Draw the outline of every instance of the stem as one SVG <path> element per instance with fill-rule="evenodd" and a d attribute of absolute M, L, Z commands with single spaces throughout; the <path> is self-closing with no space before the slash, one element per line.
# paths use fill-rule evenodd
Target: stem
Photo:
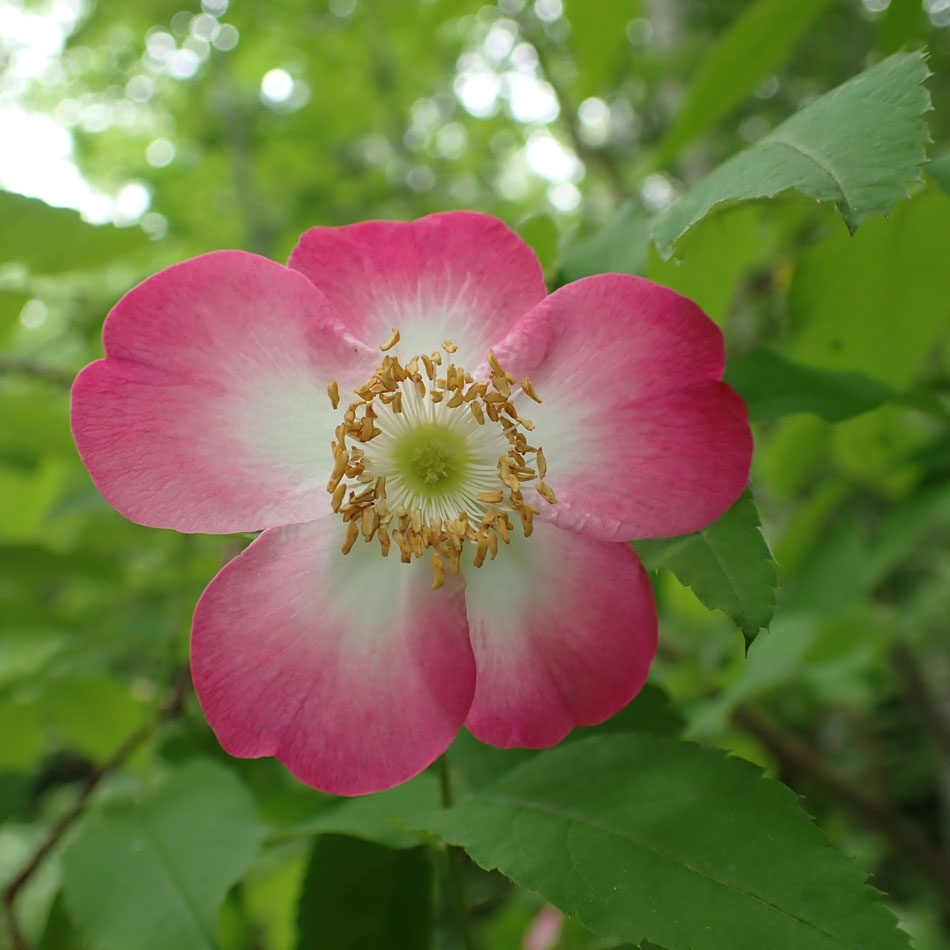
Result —
<path fill-rule="evenodd" d="M 447 844 L 445 850 L 446 867 L 449 896 L 456 919 L 463 946 L 467 950 L 475 950 L 476 946 L 470 928 L 461 870 L 461 849 Z M 444 809 L 452 807 L 451 781 L 446 756 L 443 752 L 436 761 L 439 782 L 441 804 Z"/>
<path fill-rule="evenodd" d="M 152 735 L 161 723 L 180 714 L 189 682 L 188 673 L 182 673 L 168 700 L 163 706 L 155 720 L 144 725 L 129 736 L 112 755 L 86 778 L 74 802 L 51 827 L 46 837 L 20 871 L 3 891 L 3 900 L 11 942 L 13 950 L 27 950 L 28 946 L 17 917 L 15 906 L 17 896 L 79 817 L 83 814 L 94 792 L 102 780 L 124 764 Z"/>

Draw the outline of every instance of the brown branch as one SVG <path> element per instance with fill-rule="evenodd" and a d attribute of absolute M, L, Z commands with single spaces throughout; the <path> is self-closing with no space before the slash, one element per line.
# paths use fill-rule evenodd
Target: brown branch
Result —
<path fill-rule="evenodd" d="M 46 381 L 67 389 L 71 387 L 75 377 L 75 373 L 49 366 L 27 359 L 19 359 L 6 355 L 0 355 L 0 374 L 25 376 L 29 378 Z"/>
<path fill-rule="evenodd" d="M 116 752 L 90 774 L 83 783 L 74 802 L 50 828 L 45 838 L 20 871 L 5 889 L 3 895 L 5 913 L 13 950 L 28 950 L 28 945 L 18 922 L 15 905 L 19 892 L 23 889 L 77 819 L 83 814 L 94 792 L 104 779 L 123 765 L 152 735 L 162 723 L 181 714 L 190 682 L 187 672 L 182 671 L 170 696 L 154 720 L 141 726 L 120 745 Z"/>
<path fill-rule="evenodd" d="M 941 894 L 950 898 L 950 860 L 919 829 L 886 803 L 868 792 L 829 764 L 810 745 L 780 729 L 765 712 L 751 704 L 744 704 L 735 710 L 733 716 L 735 724 L 761 742 L 786 770 L 804 775 L 831 795 L 863 823 L 885 836 L 908 862 L 923 872 Z"/>
<path fill-rule="evenodd" d="M 950 721 L 945 710 L 941 708 L 940 697 L 935 696 L 931 686 L 912 651 L 904 643 L 898 643 L 892 651 L 891 656 L 896 671 L 909 701 L 915 708 L 920 718 L 932 736 L 946 765 L 950 765 Z"/>

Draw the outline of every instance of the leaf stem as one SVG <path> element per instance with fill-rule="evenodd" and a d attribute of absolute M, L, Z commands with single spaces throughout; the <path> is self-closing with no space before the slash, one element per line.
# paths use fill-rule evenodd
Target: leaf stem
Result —
<path fill-rule="evenodd" d="M 463 945 L 466 950 L 477 950 L 470 927 L 467 902 L 465 896 L 461 870 L 461 849 L 451 845 L 446 845 L 444 850 L 448 893 Z M 451 808 L 453 803 L 450 774 L 445 753 L 437 759 L 436 764 L 439 781 L 441 804 L 443 808 Z"/>

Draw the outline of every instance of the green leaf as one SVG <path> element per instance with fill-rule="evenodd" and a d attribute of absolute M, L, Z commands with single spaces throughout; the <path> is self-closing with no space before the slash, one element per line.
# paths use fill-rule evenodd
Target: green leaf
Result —
<path fill-rule="evenodd" d="M 566 283 L 599 273 L 623 273 L 641 275 L 645 273 L 649 243 L 647 229 L 647 221 L 640 210 L 631 205 L 623 208 L 602 229 L 574 245 L 566 254 L 561 264 L 560 283 Z"/>
<path fill-rule="evenodd" d="M 772 248 L 778 240 L 767 233 L 761 206 L 747 205 L 732 208 L 725 212 L 705 219 L 689 232 L 678 246 L 678 258 L 664 261 L 656 249 L 650 249 L 646 273 L 649 278 L 682 294 L 697 303 L 712 320 L 722 327 L 727 325 L 737 292 L 751 271 L 759 264 L 771 265 Z"/>
<path fill-rule="evenodd" d="M 71 748 L 88 756 L 94 761 L 106 759 L 121 743 L 124 738 L 146 722 L 151 712 L 150 706 L 133 695 L 128 684 L 111 675 L 101 674 L 83 676 L 47 678 L 42 708 L 54 725 L 58 736 Z"/>
<path fill-rule="evenodd" d="M 758 350 L 729 360 L 724 378 L 736 389 L 746 402 L 751 421 L 775 418 L 799 412 L 810 412 L 830 421 L 837 421 L 866 412 L 895 397 L 896 393 L 888 386 L 862 373 L 831 372 L 795 363 L 772 351 Z"/>
<path fill-rule="evenodd" d="M 677 112 L 676 120 L 660 146 L 657 164 L 664 164 L 686 144 L 711 127 L 748 97 L 759 83 L 782 66 L 828 4 L 828 0 L 800 0 L 796 4 L 783 0 L 759 0 L 745 8 L 709 52 L 693 78 L 685 100 Z"/>
<path fill-rule="evenodd" d="M 217 913 L 228 889 L 246 873 L 257 852 L 261 830 L 247 789 L 226 769 L 208 762 L 195 761 L 176 772 L 139 805 L 122 804 L 92 816 L 66 850 L 63 860 L 65 895 L 70 915 L 104 950 L 214 950 Z"/>
<path fill-rule="evenodd" d="M 935 181 L 945 193 L 950 194 L 950 152 L 947 152 L 930 162 L 925 169 L 927 175 Z"/>
<path fill-rule="evenodd" d="M 759 516 L 750 492 L 746 489 L 735 504 L 710 525 L 697 532 L 667 539 L 639 540 L 631 543 L 646 567 L 652 570 L 663 568 L 670 570 L 684 586 L 691 588 L 701 602 L 711 609 L 720 609 L 730 617 L 750 641 L 762 627 L 767 627 L 774 611 L 776 575 L 769 548 L 761 532 Z"/>
<path fill-rule="evenodd" d="M 324 947 L 340 950 L 363 950 L 368 947 L 390 950 L 425 950 L 431 943 L 432 899 L 432 864 L 428 848 L 417 847 L 407 850 L 395 850 L 355 838 L 327 834 L 316 841 L 300 897 L 298 916 L 298 950 Z"/>
<path fill-rule="evenodd" d="M 419 836 L 409 829 L 416 827 L 417 816 L 437 807 L 440 801 L 438 783 L 434 775 L 424 772 L 400 786 L 374 794 L 339 800 L 339 804 L 332 805 L 313 818 L 300 823 L 280 833 L 295 837 L 305 834 L 335 833 L 350 835 L 393 848 L 412 848 L 420 843 Z"/>
<path fill-rule="evenodd" d="M 557 257 L 557 252 L 560 235 L 559 229 L 553 218 L 547 214 L 536 214 L 527 218 L 519 224 L 517 230 L 520 237 L 534 250 L 545 273 L 552 273 Z"/>
<path fill-rule="evenodd" d="M 929 74 L 921 52 L 895 54 L 828 93 L 795 114 L 754 145 L 725 162 L 653 220 L 650 233 L 662 255 L 668 257 L 677 238 L 715 206 L 723 202 L 773 196 L 792 187 L 820 201 L 834 201 L 852 232 L 869 215 L 886 215 L 906 192 L 906 182 L 919 178 L 919 167 L 926 159 L 927 128 L 921 117 L 930 107 L 929 92 L 921 85 Z"/>
<path fill-rule="evenodd" d="M 34 273 L 53 274 L 105 265 L 117 258 L 149 246 L 149 240 L 139 228 L 117 228 L 110 225 L 96 226 L 85 223 L 75 211 L 49 206 L 45 202 L 9 192 L 0 191 L 0 220 L 4 221 L 0 234 L 0 261 L 23 261 Z"/>
<path fill-rule="evenodd" d="M 950 309 L 946 293 L 946 250 L 950 245 L 950 198 L 933 188 L 900 205 L 889 219 L 872 221 L 852 238 L 839 229 L 807 248 L 799 257 L 788 299 L 789 319 L 796 333 L 787 354 L 794 359 L 826 370 L 863 372 L 901 390 L 911 387 L 934 350 L 946 339 Z"/>
<path fill-rule="evenodd" d="M 593 735 L 629 732 L 646 732 L 658 735 L 679 736 L 686 725 L 665 691 L 652 683 L 647 683 L 633 700 L 611 718 L 597 725 L 576 728 L 565 737 L 564 743 L 581 741 Z M 521 748 L 498 748 L 481 742 L 473 737 L 466 729 L 462 729 L 447 752 L 447 759 L 452 772 L 459 775 L 468 789 L 481 788 L 538 754 L 537 750 Z"/>
<path fill-rule="evenodd" d="M 431 815 L 425 826 L 449 842 L 463 846 L 482 868 L 497 868 L 521 886 L 533 889 L 596 932 L 637 944 L 646 939 L 673 950 L 761 950 L 766 947 L 823 950 L 907 950 L 908 940 L 865 881 L 863 871 L 831 848 L 787 787 L 764 779 L 756 767 L 721 752 L 670 739 L 642 734 L 598 737 L 549 750 L 452 809 Z"/>
<path fill-rule="evenodd" d="M 629 53 L 626 25 L 640 14 L 641 0 L 613 0 L 609 2 L 591 3 L 586 0 L 566 0 L 565 10 L 570 26 L 569 41 L 577 71 L 575 91 L 579 99 L 594 95 L 615 87 Z"/>

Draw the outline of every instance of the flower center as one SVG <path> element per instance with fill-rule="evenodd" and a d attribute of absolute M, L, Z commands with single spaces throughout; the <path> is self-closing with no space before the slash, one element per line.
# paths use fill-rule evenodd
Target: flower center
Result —
<path fill-rule="evenodd" d="M 465 477 L 467 453 L 464 439 L 448 427 L 431 424 L 422 426 L 403 435 L 393 453 L 395 460 L 404 480 L 415 485 L 419 490 L 445 494 L 456 491 Z"/>
<path fill-rule="evenodd" d="M 493 352 L 489 350 L 490 379 L 479 382 L 463 368 L 448 362 L 442 375 L 442 352 L 416 355 L 403 366 L 395 356 L 386 355 L 372 377 L 354 390 L 358 399 L 348 405 L 332 446 L 334 465 L 327 489 L 348 528 L 342 551 L 347 555 L 362 533 L 365 542 L 377 540 L 384 557 L 394 542 L 406 564 L 430 548 L 435 589 L 443 585 L 446 570 L 458 574 L 465 547 L 474 549 L 472 563 L 475 568 L 497 555 L 499 538 L 507 545 L 516 520 L 527 538 L 539 509 L 526 500 L 522 491 L 533 482 L 538 495 L 551 505 L 557 503 L 553 492 L 543 480 L 548 466 L 541 448 L 530 445 L 525 434 L 534 430 L 533 422 L 520 416 L 515 403 L 523 396 L 541 402 L 527 377 L 518 388 L 514 377 L 500 366 Z M 334 380 L 327 389 L 334 409 L 341 403 L 338 385 Z M 400 335 L 394 329 L 392 339 L 380 348 L 384 353 L 397 344 Z M 457 348 L 448 340 L 442 346 L 449 360 Z"/>

